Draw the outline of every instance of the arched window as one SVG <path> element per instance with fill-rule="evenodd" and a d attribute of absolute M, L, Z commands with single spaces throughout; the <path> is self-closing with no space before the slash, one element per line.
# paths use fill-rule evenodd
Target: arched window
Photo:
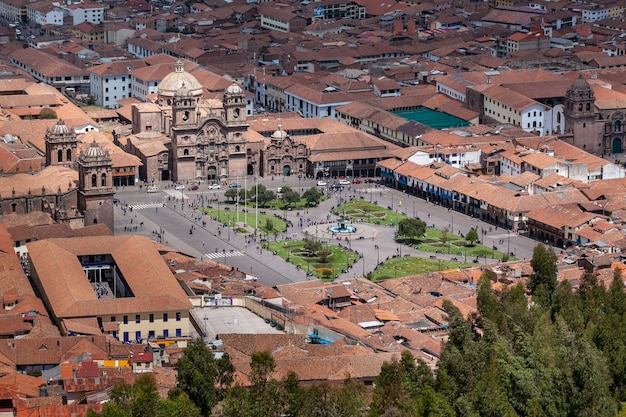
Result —
<path fill-rule="evenodd" d="M 586 103 L 586 111 L 590 111 L 591 110 L 590 107 L 590 103 Z"/>
<path fill-rule="evenodd" d="M 58 150 L 57 154 L 57 158 L 58 162 L 62 162 L 63 160 L 63 155 L 62 150 Z"/>
<path fill-rule="evenodd" d="M 616 120 L 614 124 L 614 129 L 616 132 L 620 132 L 622 129 L 622 124 L 620 120 Z"/>
<path fill-rule="evenodd" d="M 557 123 L 561 123 L 561 113 L 557 113 Z"/>
<path fill-rule="evenodd" d="M 582 111 L 583 111 L 583 104 L 581 103 L 579 103 L 579 109 L 577 110 Z"/>
<path fill-rule="evenodd" d="M 188 149 L 184 149 L 183 154 L 184 155 L 186 156 L 189 155 L 189 151 Z"/>
<path fill-rule="evenodd" d="M 104 187 L 107 185 L 107 177 L 106 173 L 102 173 L 101 178 L 101 186 Z"/>
<path fill-rule="evenodd" d="M 235 152 L 238 152 L 236 153 L 240 152 L 240 146 L 236 145 L 238 146 L 235 146 Z"/>
<path fill-rule="evenodd" d="M 17 203 L 12 203 L 11 206 L 11 210 L 14 214 L 17 210 Z"/>
<path fill-rule="evenodd" d="M 92 174 L 91 179 L 91 186 L 93 187 L 97 187 L 97 178 L 96 174 Z"/>
<path fill-rule="evenodd" d="M 537 122 L 535 121 L 533 121 L 533 127 L 537 127 Z"/>
<path fill-rule="evenodd" d="M 66 152 L 66 159 L 69 163 L 72 159 L 72 150 L 70 149 L 69 148 Z"/>

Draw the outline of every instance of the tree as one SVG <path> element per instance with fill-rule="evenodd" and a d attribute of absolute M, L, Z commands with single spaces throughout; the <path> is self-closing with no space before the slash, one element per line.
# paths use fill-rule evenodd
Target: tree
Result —
<path fill-rule="evenodd" d="M 300 195 L 289 187 L 282 187 L 281 194 L 281 199 L 286 206 L 288 207 L 292 204 L 297 202 L 300 201 Z"/>
<path fill-rule="evenodd" d="M 421 238 L 425 234 L 426 230 L 426 223 L 418 219 L 406 218 L 401 220 L 398 224 L 398 236 L 409 240 L 413 242 L 417 239 Z"/>
<path fill-rule="evenodd" d="M 304 192 L 302 197 L 306 200 L 309 206 L 318 204 L 322 196 L 317 187 L 312 187 L 310 188 Z"/>
<path fill-rule="evenodd" d="M 221 398 L 221 393 L 217 387 L 217 383 L 220 371 L 214 357 L 213 353 L 207 349 L 202 340 L 198 339 L 187 347 L 183 352 L 183 356 L 178 360 L 175 366 L 178 372 L 177 379 L 177 387 L 184 392 L 200 411 L 202 415 L 208 416 L 213 408 Z"/>
<path fill-rule="evenodd" d="M 236 201 L 239 191 L 235 188 L 229 188 L 224 194 L 227 199 L 232 202 L 232 201 Z"/>
<path fill-rule="evenodd" d="M 253 353 L 251 360 L 251 365 L 250 380 L 254 387 L 263 392 L 267 384 L 269 376 L 275 369 L 275 364 L 273 356 L 267 351 Z"/>
<path fill-rule="evenodd" d="M 258 199 L 257 201 L 259 205 L 263 207 L 270 201 L 274 200 L 276 197 L 274 193 L 266 188 L 264 185 L 260 184 L 252 187 L 249 192 L 248 195 L 249 200 L 254 201 L 257 197 L 257 186 L 258 188 Z"/>
<path fill-rule="evenodd" d="M 57 119 L 57 114 L 53 109 L 49 108 L 46 107 L 41 110 L 39 114 L 39 119 Z"/>
<path fill-rule="evenodd" d="M 468 232 L 465 237 L 466 241 L 470 242 L 469 243 L 469 246 L 474 246 L 475 242 L 479 240 L 477 231 L 473 228 L 471 228 Z"/>
<path fill-rule="evenodd" d="M 529 278 L 528 283 L 529 292 L 534 296 L 538 296 L 537 302 L 544 302 L 550 305 L 553 294 L 557 286 L 557 258 L 552 248 L 546 248 L 546 246 L 539 244 L 533 249 L 533 256 L 531 260 L 531 265 L 533 272 Z"/>
<path fill-rule="evenodd" d="M 322 243 L 312 238 L 306 237 L 305 237 L 303 246 L 306 252 L 307 250 L 309 258 L 311 255 L 316 254 L 321 250 L 322 250 Z"/>

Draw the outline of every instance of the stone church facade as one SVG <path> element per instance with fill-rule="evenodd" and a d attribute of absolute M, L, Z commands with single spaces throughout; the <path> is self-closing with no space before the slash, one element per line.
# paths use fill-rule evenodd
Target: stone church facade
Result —
<path fill-rule="evenodd" d="M 626 100 L 623 94 L 609 90 L 603 91 L 604 87 L 598 85 L 593 87 L 580 76 L 567 91 L 564 104 L 565 126 L 565 135 L 563 139 L 584 150 L 602 156 L 623 152 L 626 147 L 626 131 L 624 126 L 626 109 Z M 594 90 L 603 95 L 612 95 L 612 100 L 597 100 Z"/>
<path fill-rule="evenodd" d="M 46 212 L 56 223 L 67 223 L 74 229 L 96 224 L 104 224 L 112 231 L 114 230 L 113 189 L 113 170 L 111 157 L 95 141 L 83 152 L 78 153 L 79 142 L 74 131 L 60 119 L 52 128 L 47 130 L 45 138 L 46 152 L 46 168 L 35 174 L 18 174 L 12 177 L 12 182 L 16 184 L 10 194 L 3 192 L 0 201 L 0 217 L 11 214 L 20 215 L 36 212 Z M 34 188 L 23 189 L 22 183 L 40 184 Z"/>

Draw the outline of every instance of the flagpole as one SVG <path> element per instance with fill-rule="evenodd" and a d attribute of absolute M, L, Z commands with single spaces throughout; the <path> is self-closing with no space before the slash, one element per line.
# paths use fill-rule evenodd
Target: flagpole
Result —
<path fill-rule="evenodd" d="M 246 208 L 244 212 L 244 222 L 247 226 L 247 174 L 246 177 L 244 179 L 244 203 L 246 206 Z"/>
<path fill-rule="evenodd" d="M 255 189 L 256 193 L 255 202 L 255 218 L 256 216 L 255 223 L 255 238 L 256 236 L 256 232 L 258 229 L 258 176 L 255 176 Z"/>

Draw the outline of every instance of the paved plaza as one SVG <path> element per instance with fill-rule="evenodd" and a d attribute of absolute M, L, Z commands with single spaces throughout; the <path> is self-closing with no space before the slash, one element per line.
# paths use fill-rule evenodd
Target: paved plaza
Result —
<path fill-rule="evenodd" d="M 193 208 L 213 198 L 223 201 L 226 188 L 219 190 L 208 190 L 205 184 L 195 191 L 174 189 L 162 183 L 158 193 L 149 193 L 136 187 L 124 187 L 116 191 L 115 234 L 130 233 L 141 234 L 176 248 L 189 255 L 222 262 L 259 278 L 260 282 L 272 286 L 311 279 L 305 272 L 268 251 L 262 249 L 259 242 L 251 242 L 250 237 L 239 234 L 229 228 L 225 228 Z M 452 229 L 456 232 L 466 233 L 472 227 L 488 232 L 482 236 L 483 243 L 489 247 L 496 245 L 500 251 L 513 253 L 518 259 L 529 259 L 537 242 L 514 233 L 509 233 L 479 220 L 387 187 L 361 184 L 346 186 L 343 190 L 334 192 L 328 187 L 322 190 L 330 197 L 316 207 L 305 210 L 263 210 L 288 219 L 292 224 L 285 234 L 279 234 L 275 239 L 302 238 L 305 233 L 331 243 L 344 244 L 364 256 L 349 271 L 339 275 L 338 280 L 363 275 L 375 269 L 378 263 L 400 252 L 404 255 L 427 257 L 433 254 L 419 251 L 409 246 L 397 244 L 394 240 L 396 228 L 364 223 L 353 223 L 357 231 L 349 233 L 334 233 L 330 231 L 328 221 L 337 226 L 338 216 L 332 214 L 332 209 L 349 198 L 362 198 L 406 215 L 428 219 L 429 226 Z M 315 181 L 288 178 L 284 181 L 263 179 L 265 186 L 269 189 L 287 186 L 301 192 L 315 185 Z M 436 254 L 439 259 L 449 259 L 456 254 Z M 250 178 L 248 184 L 254 183 Z"/>

